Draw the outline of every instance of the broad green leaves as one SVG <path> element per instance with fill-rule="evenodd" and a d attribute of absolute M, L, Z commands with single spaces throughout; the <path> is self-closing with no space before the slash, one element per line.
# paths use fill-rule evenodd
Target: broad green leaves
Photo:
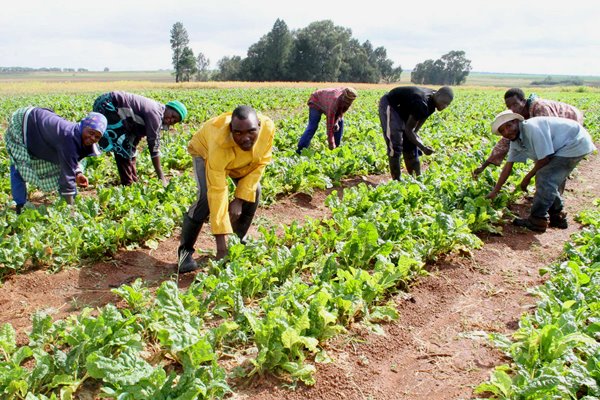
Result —
<path fill-rule="evenodd" d="M 495 342 L 512 360 L 510 365 L 497 368 L 489 381 L 478 386 L 477 393 L 491 393 L 498 399 L 582 398 L 591 399 L 600 397 L 600 377 L 598 360 L 600 356 L 599 334 L 600 308 L 600 254 L 597 250 L 600 239 L 600 220 L 589 216 L 598 215 L 596 210 L 584 214 L 592 225 L 573 237 L 566 247 L 567 261 L 551 266 L 543 272 L 551 274 L 548 282 L 535 291 L 539 297 L 538 309 L 531 315 L 524 315 L 520 322 L 520 328 L 511 338 L 497 337 Z"/>

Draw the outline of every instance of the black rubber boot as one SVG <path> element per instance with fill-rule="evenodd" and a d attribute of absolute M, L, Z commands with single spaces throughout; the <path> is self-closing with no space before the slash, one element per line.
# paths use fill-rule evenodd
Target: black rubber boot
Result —
<path fill-rule="evenodd" d="M 562 212 L 557 213 L 553 213 L 549 214 L 549 227 L 561 229 L 567 229 L 568 227 L 567 215 L 566 213 L 561 211 Z"/>
<path fill-rule="evenodd" d="M 398 156 L 388 156 L 389 166 L 391 175 L 393 180 L 399 180 L 400 178 L 401 172 L 400 157 Z"/>
<path fill-rule="evenodd" d="M 419 158 L 405 158 L 405 165 L 408 173 L 416 176 L 420 176 L 421 174 L 421 167 Z"/>
<path fill-rule="evenodd" d="M 178 249 L 178 269 L 179 273 L 184 273 L 192 271 L 198 268 L 197 262 L 193 259 L 194 251 L 194 245 L 197 239 L 203 224 L 202 222 L 199 223 L 195 221 L 186 214 L 184 217 L 180 241 L 180 245 Z"/>
<path fill-rule="evenodd" d="M 24 204 L 17 204 L 15 208 L 15 210 L 17 215 L 21 214 L 24 207 Z"/>
<path fill-rule="evenodd" d="M 530 216 L 530 217 L 526 219 L 520 218 L 515 218 L 513 221 L 513 225 L 526 228 L 533 231 L 542 233 L 546 231 L 548 225 L 548 221 L 544 218 L 534 217 Z"/>

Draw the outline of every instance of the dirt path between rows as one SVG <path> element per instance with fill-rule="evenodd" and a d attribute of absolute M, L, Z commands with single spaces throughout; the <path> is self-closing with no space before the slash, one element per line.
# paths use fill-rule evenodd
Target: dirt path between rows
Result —
<path fill-rule="evenodd" d="M 537 270 L 560 258 L 564 244 L 570 236 L 581 228 L 572 218 L 577 212 L 592 207 L 593 200 L 600 197 L 600 183 L 597 172 L 600 167 L 600 157 L 596 155 L 580 164 L 577 172 L 568 183 L 565 195 L 566 208 L 569 214 L 569 228 L 565 230 L 549 229 L 546 233 L 538 234 L 508 225 L 504 226 L 504 236 L 480 235 L 485 244 L 469 258 L 455 256 L 439 262 L 431 267 L 431 275 L 415 282 L 409 293 L 397 296 L 395 300 L 401 316 L 399 320 L 384 326 L 385 335 L 376 335 L 357 328 L 329 344 L 328 352 L 334 360 L 332 364 L 319 365 L 315 387 L 299 386 L 293 393 L 274 380 L 266 379 L 255 387 L 239 390 L 233 398 L 250 400 L 299 399 L 422 400 L 463 399 L 474 398 L 473 388 L 488 378 L 495 366 L 507 362 L 499 351 L 492 347 L 486 339 L 485 333 L 495 332 L 508 334 L 517 329 L 520 316 L 535 307 L 536 299 L 527 290 L 544 282 Z M 530 203 L 525 200 L 511 209 L 525 217 Z"/>
<path fill-rule="evenodd" d="M 565 197 L 570 226 L 567 230 L 549 229 L 545 234 L 535 234 L 506 224 L 504 235 L 481 235 L 485 245 L 470 257 L 451 256 L 430 267 L 430 276 L 415 281 L 409 293 L 395 296 L 401 319 L 383 326 L 385 335 L 377 335 L 357 326 L 351 327 L 349 333 L 330 341 L 327 349 L 334 362 L 330 364 L 319 364 L 314 387 L 299 386 L 293 391 L 283 387 L 280 381 L 267 377 L 253 381 L 249 387 L 237 388 L 233 398 L 249 400 L 300 399 L 446 399 L 473 398 L 473 387 L 486 379 L 494 366 L 504 363 L 503 355 L 486 342 L 484 332 L 510 333 L 517 328 L 520 315 L 532 309 L 536 301 L 527 291 L 543 282 L 537 270 L 560 258 L 564 243 L 581 227 L 572 218 L 578 211 L 591 207 L 594 199 L 600 197 L 600 180 L 596 179 L 600 166 L 600 157 L 596 155 L 581 164 L 573 178 L 568 182 Z M 0 324 L 10 322 L 17 330 L 21 344 L 25 341 L 32 314 L 37 310 L 45 310 L 58 319 L 75 313 L 87 306 L 99 306 L 115 300 L 110 289 L 141 277 L 154 287 L 175 274 L 174 264 L 178 239 L 177 235 L 162 242 L 157 250 L 143 249 L 121 252 L 109 261 L 53 274 L 37 271 L 11 277 L 0 288 Z M 259 210 L 256 221 L 274 227 L 307 217 L 321 218 L 329 215 L 323 201 L 329 190 L 310 196 L 299 194 L 286 198 L 269 208 Z M 348 180 L 344 186 L 353 186 L 363 181 L 376 185 L 387 178 L 375 176 Z M 203 232 L 197 246 L 204 249 L 214 249 L 214 241 Z M 513 206 L 513 211 L 524 216 L 529 206 L 528 201 Z M 193 278 L 192 274 L 180 277 L 179 287 L 185 288 Z"/>

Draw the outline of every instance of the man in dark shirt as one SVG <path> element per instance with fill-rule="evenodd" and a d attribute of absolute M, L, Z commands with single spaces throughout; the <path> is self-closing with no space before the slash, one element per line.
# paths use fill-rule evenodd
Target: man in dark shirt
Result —
<path fill-rule="evenodd" d="M 404 160 L 408 173 L 417 175 L 421 174 L 419 155 L 424 154 L 429 155 L 433 153 L 433 149 L 423 144 L 417 133 L 427 118 L 436 111 L 442 111 L 453 101 L 453 92 L 451 88 L 444 86 L 437 90 L 419 87 L 408 86 L 394 88 L 380 99 L 379 106 L 379 114 L 387 149 L 390 171 L 393 179 L 399 180 L 401 172 L 400 161 L 402 155 L 404 155 Z"/>

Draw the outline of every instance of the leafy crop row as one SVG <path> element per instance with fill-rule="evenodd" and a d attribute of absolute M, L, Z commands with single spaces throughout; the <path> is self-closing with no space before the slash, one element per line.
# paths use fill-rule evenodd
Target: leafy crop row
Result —
<path fill-rule="evenodd" d="M 271 372 L 290 380 L 313 384 L 314 362 L 327 362 L 326 341 L 354 321 L 361 321 L 376 330 L 378 322 L 396 318 L 395 306 L 388 299 L 413 277 L 423 273 L 422 264 L 454 249 L 469 249 L 480 245 L 479 239 L 471 233 L 469 226 L 484 224 L 456 207 L 461 191 L 450 191 L 407 178 L 404 182 L 394 182 L 374 188 L 363 185 L 348 191 L 342 200 L 334 193 L 326 200 L 333 213 L 331 219 L 306 221 L 305 225 L 291 224 L 280 237 L 273 231 L 263 230 L 261 236 L 245 245 L 237 244 L 231 247 L 228 260 L 213 264 L 210 274 L 199 273 L 190 288 L 181 293 L 172 281 L 164 282 L 154 295 L 139 282 L 114 290 L 127 305 L 121 308 L 107 305 L 94 314 L 90 309 L 68 319 L 54 322 L 48 316 L 36 315 L 27 346 L 17 346 L 11 325 L 4 325 L 0 332 L 0 393 L 9 398 L 65 398 L 87 390 L 97 390 L 107 396 L 125 399 L 160 398 L 213 398 L 223 396 L 228 390 L 225 371 L 221 364 L 229 352 L 244 354 L 247 361 L 236 372 L 244 376 Z M 479 216 L 490 223 L 484 212 Z"/>
<path fill-rule="evenodd" d="M 141 93 L 161 101 L 178 98 L 185 102 L 190 110 L 188 125 L 177 127 L 175 134 L 166 134 L 162 141 L 163 165 L 171 181 L 166 191 L 157 185 L 149 158 L 144 154 L 137 158 L 141 179 L 140 184 L 125 188 L 115 188 L 118 182 L 114 160 L 109 156 L 88 159 L 87 173 L 92 187 L 77 198 L 77 204 L 71 209 L 54 202 L 55 196 L 34 197 L 48 206 L 27 211 L 17 219 L 11 209 L 7 156 L 4 147 L 0 150 L 0 168 L 5 171 L 5 179 L 0 180 L 0 204 L 4 205 L 0 211 L 0 277 L 20 270 L 26 265 L 45 266 L 55 269 L 109 257 L 122 247 L 149 244 L 171 235 L 175 227 L 180 225 L 181 214 L 194 199 L 195 189 L 191 174 L 191 159 L 186 151 L 187 142 L 194 131 L 206 118 L 231 109 L 238 104 L 250 104 L 275 119 L 277 126 L 273 163 L 268 167 L 263 182 L 263 204 L 270 204 L 283 194 L 301 192 L 309 193 L 318 188 L 327 188 L 339 183 L 344 177 L 386 172 L 385 147 L 380 131 L 376 105 L 382 91 L 363 90 L 348 114 L 343 146 L 333 151 L 327 150 L 322 133 L 314 139 L 310 149 L 301 156 L 295 154 L 296 143 L 306 124 L 306 101 L 310 89 L 232 89 L 228 90 L 158 90 Z M 489 133 L 489 121 L 502 107 L 499 92 L 459 92 L 453 106 L 441 113 L 435 113 L 423 128 L 422 136 L 438 150 L 434 155 L 425 159 L 432 167 L 426 178 L 453 191 L 453 175 L 460 175 L 460 179 L 468 179 L 468 172 L 483 158 L 495 139 Z M 4 122 L 13 110 L 26 104 L 53 108 L 62 116 L 74 120 L 83 117 L 98 93 L 72 95 L 66 94 L 5 97 L 0 100 L 0 116 Z M 586 122 L 593 132 L 600 115 L 592 98 L 566 94 L 574 97 L 570 101 L 587 111 Z M 482 180 L 491 185 L 498 171 L 488 170 Z M 463 156 L 459 166 L 447 163 L 457 152 Z M 464 199 L 465 207 L 477 208 L 468 195 Z M 499 199 L 498 205 L 506 204 L 506 199 Z"/>
<path fill-rule="evenodd" d="M 521 319 L 518 330 L 510 337 L 499 335 L 492 335 L 493 342 L 511 358 L 511 363 L 496 368 L 488 382 L 478 385 L 477 393 L 492 393 L 495 399 L 534 399 L 551 398 L 592 400 L 600 396 L 600 210 L 581 214 L 582 221 L 589 226 L 574 236 L 564 249 L 568 260 L 549 267 L 541 272 L 550 276 L 548 282 L 535 291 L 539 299 L 536 311 L 531 315 L 524 315 Z"/>
<path fill-rule="evenodd" d="M 334 193 L 326 200 L 333 217 L 285 226 L 281 235 L 261 227 L 261 235 L 245 244 L 232 244 L 226 260 L 212 264 L 209 273 L 199 273 L 189 289 L 180 292 L 174 282 L 164 282 L 154 294 L 140 282 L 114 290 L 122 299 L 120 307 L 110 305 L 56 322 L 46 315 L 36 315 L 27 345 L 17 345 L 15 330 L 7 324 L 0 328 L 0 395 L 10 399 L 72 398 L 87 391 L 121 399 L 221 398 L 230 390 L 227 384 L 237 376 L 245 377 L 268 372 L 290 381 L 314 382 L 315 363 L 328 362 L 327 340 L 358 321 L 377 331 L 379 322 L 397 318 L 391 296 L 424 271 L 422 266 L 443 254 L 461 249 L 465 251 L 482 244 L 472 231 L 495 231 L 511 195 L 506 192 L 492 203 L 485 198 L 498 171 L 487 170 L 477 182 L 470 175 L 495 141 L 489 133 L 489 119 L 502 108 L 499 92 L 465 92 L 458 95 L 452 108 L 431 117 L 421 134 L 438 152 L 427 158 L 428 168 L 423 176 L 371 187 L 364 184 L 345 191 L 342 200 Z M 77 263 L 79 258 L 94 259 L 112 254 L 122 246 L 143 244 L 171 233 L 194 193 L 185 146 L 196 124 L 207 116 L 223 111 L 239 100 L 275 114 L 305 101 L 308 91 L 278 90 L 261 101 L 259 92 L 221 91 L 205 98 L 206 93 L 186 92 L 188 105 L 196 100 L 191 124 L 164 139 L 164 162 L 169 166 L 171 183 L 165 190 L 152 180 L 148 157 L 139 157 L 143 183 L 126 188 L 113 187 L 116 176 L 109 156 L 90 161 L 89 172 L 94 190 L 82 195 L 73 209 L 57 203 L 24 212 L 19 218 L 6 208 L 0 217 L 2 268 L 19 270 L 26 261 L 58 267 Z M 326 150 L 324 140 L 316 136 L 311 150 L 300 156 L 294 154 L 295 144 L 305 125 L 305 111 L 276 118 L 278 128 L 274 161 L 263 180 L 267 202 L 275 201 L 279 194 L 330 186 L 346 176 L 385 171 L 384 150 L 375 106 L 381 91 L 364 91 L 348 116 L 344 145 L 332 152 Z M 0 200 L 8 205 L 8 186 L 3 183 Z M 154 98 L 170 97 L 177 93 L 156 92 Z M 229 369 L 232 357 L 239 368 Z M 7 166 L 5 153 L 0 162 Z M 215 107 L 206 110 L 204 102 Z M 68 109 L 72 101 L 64 98 Z"/>

